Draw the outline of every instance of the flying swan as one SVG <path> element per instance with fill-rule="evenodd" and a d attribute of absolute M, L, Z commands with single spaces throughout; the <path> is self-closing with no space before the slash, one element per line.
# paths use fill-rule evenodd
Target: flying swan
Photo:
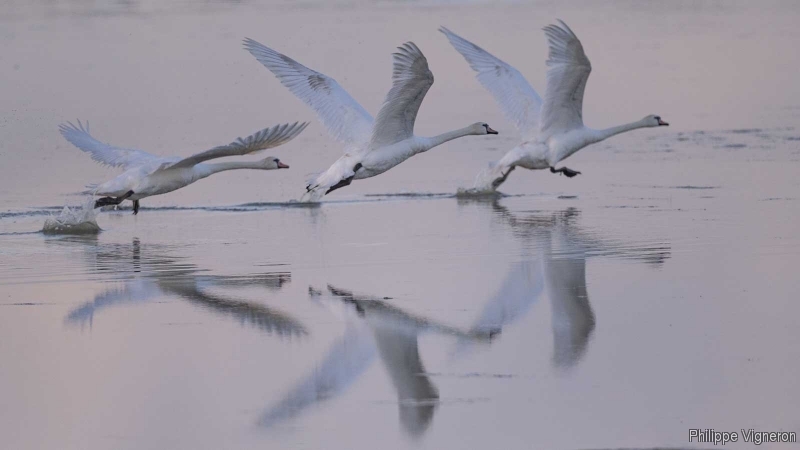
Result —
<path fill-rule="evenodd" d="M 582 105 L 585 87 L 591 70 L 591 65 L 577 36 L 564 22 L 559 20 L 559 25 L 549 25 L 544 28 L 549 47 L 548 67 L 544 100 L 539 96 L 518 70 L 444 27 L 439 28 L 453 46 L 466 60 L 477 75 L 477 79 L 493 96 L 506 117 L 513 122 L 522 136 L 522 142 L 507 153 L 476 179 L 476 190 L 493 191 L 504 182 L 517 165 L 527 169 L 549 169 L 553 173 L 561 173 L 571 178 L 581 173 L 566 167 L 555 168 L 556 164 L 586 146 L 599 142 L 617 134 L 640 128 L 669 125 L 656 115 L 649 115 L 638 121 L 606 129 L 598 130 L 584 126 L 582 116 Z"/>
<path fill-rule="evenodd" d="M 125 200 L 131 200 L 133 204 L 133 214 L 137 214 L 139 209 L 139 200 L 146 197 L 167 193 L 181 188 L 218 172 L 237 169 L 255 169 L 266 170 L 290 168 L 276 157 L 268 157 L 260 161 L 207 163 L 205 161 L 222 157 L 246 155 L 281 145 L 293 139 L 307 127 L 307 123 L 283 124 L 264 129 L 245 138 L 239 138 L 230 144 L 214 148 L 185 158 L 179 157 L 160 157 L 140 150 L 120 148 L 98 141 L 89 134 L 88 121 L 85 127 L 79 120 L 77 126 L 69 122 L 60 126 L 60 131 L 66 140 L 81 150 L 88 153 L 97 162 L 105 166 L 120 167 L 126 171 L 105 183 L 90 187 L 89 193 L 104 196 L 95 201 L 95 208 L 108 205 L 118 205 Z"/>
<path fill-rule="evenodd" d="M 334 79 L 306 67 L 292 59 L 248 38 L 244 40 L 244 48 L 276 76 L 285 87 L 314 110 L 321 121 L 331 135 L 345 145 L 345 153 L 328 169 L 310 180 L 306 186 L 307 194 L 311 200 L 316 200 L 335 190 L 348 185 L 355 179 L 369 178 L 381 174 L 411 157 L 451 140 L 470 135 L 498 134 L 488 124 L 480 122 L 432 137 L 420 137 L 413 134 L 415 119 L 424 97 L 434 82 L 433 75 L 429 69 L 426 58 L 413 42 L 404 43 L 393 56 L 393 84 L 375 120 Z"/>

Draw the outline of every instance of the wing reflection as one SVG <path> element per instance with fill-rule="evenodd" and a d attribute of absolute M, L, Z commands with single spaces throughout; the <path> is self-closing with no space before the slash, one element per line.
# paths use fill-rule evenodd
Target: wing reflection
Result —
<path fill-rule="evenodd" d="M 586 262 L 585 258 L 568 258 L 562 259 L 549 257 L 545 262 L 545 277 L 552 310 L 553 348 L 553 362 L 556 367 L 567 368 L 574 366 L 581 358 L 585 354 L 589 340 L 595 327 L 595 317 L 590 304 L 587 290 L 585 270 Z"/>
<path fill-rule="evenodd" d="M 293 418 L 297 416 L 310 407 L 341 394 L 372 364 L 375 354 L 375 346 L 368 329 L 350 323 L 343 336 L 336 341 L 329 349 L 323 361 L 316 366 L 312 372 L 298 383 L 274 406 L 264 412 L 259 420 L 259 424 L 265 427 L 270 427 Z"/>
<path fill-rule="evenodd" d="M 297 320 L 286 314 L 262 304 L 238 300 L 216 294 L 210 294 L 200 289 L 197 284 L 197 280 L 191 277 L 186 277 L 181 279 L 158 282 L 165 293 L 171 294 L 204 308 L 205 310 L 235 318 L 243 325 L 247 324 L 267 333 L 285 336 L 304 335 L 308 333 L 304 326 Z M 224 280 L 225 277 L 216 277 Z"/>
<path fill-rule="evenodd" d="M 299 383 L 274 407 L 268 410 L 262 417 L 261 425 L 271 426 L 279 421 L 297 416 L 300 412 L 321 401 L 342 393 L 372 364 L 376 350 L 384 365 L 395 389 L 398 401 L 400 422 L 405 432 L 412 438 L 420 438 L 430 426 L 438 403 L 439 395 L 438 390 L 428 376 L 420 356 L 418 345 L 418 335 L 428 332 L 475 340 L 487 339 L 488 334 L 481 331 L 466 331 L 420 316 L 409 313 L 379 298 L 357 295 L 347 290 L 328 286 L 328 294 L 351 308 L 353 312 L 345 336 L 334 344 L 322 363 L 317 366 L 311 374 Z"/>
<path fill-rule="evenodd" d="M 207 311 L 235 318 L 243 325 L 251 326 L 267 333 L 286 337 L 304 335 L 308 333 L 302 323 L 290 316 L 263 304 L 236 299 L 232 296 L 209 292 L 212 288 L 227 287 L 261 287 L 275 292 L 291 279 L 291 275 L 285 272 L 238 276 L 204 275 L 197 267 L 182 260 L 168 255 L 169 247 L 160 250 L 158 246 L 147 247 L 155 249 L 151 252 L 141 250 L 143 245 L 135 238 L 130 246 L 119 244 L 102 244 L 95 240 L 62 240 L 60 244 L 80 243 L 83 247 L 85 260 L 88 267 L 102 272 L 111 271 L 134 279 L 122 281 L 115 286 L 99 294 L 92 300 L 69 312 L 64 320 L 68 324 L 92 325 L 95 314 L 118 305 L 142 303 L 165 297 L 175 297 L 201 307 Z"/>
<path fill-rule="evenodd" d="M 530 253 L 523 262 L 513 265 L 500 290 L 487 303 L 471 329 L 475 332 L 498 332 L 523 317 L 537 301 L 543 291 L 547 292 L 551 304 L 552 316 L 551 320 L 554 340 L 552 363 L 557 368 L 568 369 L 576 365 L 586 353 L 596 322 L 595 315 L 590 304 L 586 280 L 586 259 L 590 257 L 616 257 L 634 260 L 653 265 L 661 265 L 670 255 L 669 245 L 661 243 L 632 245 L 602 236 L 598 233 L 580 226 L 580 210 L 573 208 L 550 212 L 539 212 L 522 215 L 514 214 L 494 199 L 490 203 L 494 216 L 510 227 L 513 233 Z M 477 347 L 460 341 L 454 353 L 461 355 Z"/>
<path fill-rule="evenodd" d="M 95 311 L 122 304 L 130 304 L 150 301 L 163 295 L 161 289 L 151 280 L 146 280 L 142 279 L 125 283 L 120 286 L 116 286 L 96 295 L 93 300 L 82 305 L 70 311 L 65 318 L 65 322 L 69 324 L 79 324 L 82 330 L 86 324 L 91 328 Z"/>
<path fill-rule="evenodd" d="M 478 318 L 474 323 L 471 330 L 476 333 L 484 333 L 493 336 L 500 333 L 504 327 L 507 327 L 526 314 L 532 305 L 537 302 L 543 290 L 543 262 L 540 258 L 514 264 L 510 270 L 499 291 L 487 302 Z M 453 356 L 464 356 L 477 347 L 474 340 L 459 339 Z"/>

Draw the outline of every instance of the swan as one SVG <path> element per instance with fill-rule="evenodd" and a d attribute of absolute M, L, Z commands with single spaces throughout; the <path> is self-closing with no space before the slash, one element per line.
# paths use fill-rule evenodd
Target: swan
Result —
<path fill-rule="evenodd" d="M 581 173 L 566 167 L 555 168 L 557 164 L 582 148 L 601 141 L 618 134 L 640 128 L 664 126 L 670 125 L 657 115 L 649 115 L 637 121 L 605 129 L 592 129 L 583 125 L 582 106 L 585 87 L 591 70 L 591 65 L 577 36 L 563 21 L 559 20 L 559 25 L 549 25 L 544 27 L 549 49 L 544 100 L 540 97 L 518 70 L 444 27 L 439 29 L 448 39 L 452 46 L 462 55 L 477 74 L 477 79 L 493 96 L 506 117 L 513 122 L 522 136 L 522 142 L 493 164 L 476 179 L 476 189 L 494 191 L 517 166 L 529 169 L 549 169 L 553 173 L 560 173 L 571 178 Z"/>
<path fill-rule="evenodd" d="M 84 126 L 79 120 L 77 126 L 70 122 L 60 125 L 60 132 L 64 138 L 79 149 L 90 154 L 93 159 L 103 165 L 122 168 L 126 171 L 105 183 L 91 186 L 88 193 L 105 196 L 96 200 L 94 208 L 109 205 L 118 205 L 126 199 L 133 201 L 133 214 L 137 214 L 139 209 L 139 200 L 146 197 L 167 193 L 181 188 L 218 172 L 236 169 L 255 169 L 266 170 L 290 168 L 276 157 L 268 157 L 260 161 L 250 162 L 226 162 L 209 164 L 204 162 L 212 159 L 230 156 L 244 155 L 279 146 L 291 140 L 302 132 L 308 124 L 304 123 L 284 124 L 266 128 L 245 138 L 239 138 L 230 144 L 218 147 L 187 157 L 161 157 L 140 150 L 120 148 L 99 141 L 90 135 L 88 123 Z"/>
<path fill-rule="evenodd" d="M 488 124 L 481 122 L 432 137 L 420 137 L 413 134 L 415 119 L 424 97 L 434 82 L 433 75 L 429 69 L 426 58 L 413 42 L 404 43 L 393 56 L 393 84 L 375 120 L 334 79 L 306 67 L 294 60 L 247 37 L 244 41 L 244 48 L 276 76 L 285 87 L 314 110 L 331 135 L 345 145 L 345 153 L 330 168 L 309 180 L 306 189 L 310 199 L 316 200 L 335 190 L 348 185 L 355 179 L 363 179 L 379 175 L 415 155 L 454 139 L 470 135 L 498 134 Z"/>

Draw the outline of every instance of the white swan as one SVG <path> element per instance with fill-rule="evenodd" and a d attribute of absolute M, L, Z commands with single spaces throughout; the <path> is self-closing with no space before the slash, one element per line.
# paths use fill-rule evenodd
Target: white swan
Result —
<path fill-rule="evenodd" d="M 308 123 L 278 125 L 264 129 L 243 139 L 239 138 L 228 145 L 216 147 L 189 157 L 161 157 L 139 150 L 120 148 L 98 141 L 89 134 L 88 121 L 85 127 L 79 120 L 77 126 L 69 123 L 60 125 L 60 131 L 64 138 L 81 150 L 90 154 L 94 160 L 104 165 L 124 168 L 125 172 L 106 182 L 89 188 L 92 194 L 105 196 L 95 201 L 95 208 L 107 205 L 117 205 L 127 199 L 133 202 L 133 214 L 138 213 L 140 199 L 173 191 L 218 172 L 236 169 L 251 169 L 270 170 L 290 167 L 277 158 L 268 157 L 260 161 L 248 162 L 227 162 L 208 164 L 203 162 L 213 159 L 230 156 L 245 155 L 281 145 L 291 140 L 302 132 Z"/>
<path fill-rule="evenodd" d="M 469 135 L 498 134 L 485 123 L 478 123 L 433 137 L 418 137 L 413 134 L 414 123 L 423 98 L 433 83 L 434 79 L 425 57 L 413 42 L 404 43 L 393 56 L 393 84 L 375 120 L 332 78 L 308 68 L 286 56 L 250 39 L 244 39 L 244 46 L 257 60 L 271 71 L 289 90 L 313 109 L 333 137 L 345 144 L 345 153 L 329 169 L 310 180 L 306 188 L 312 200 L 316 200 L 336 189 L 349 185 L 353 180 L 373 177 L 386 171 L 415 155 L 428 150 L 450 140 Z"/>
<path fill-rule="evenodd" d="M 598 130 L 584 126 L 582 116 L 582 105 L 585 87 L 591 70 L 591 65 L 578 38 L 564 22 L 559 20 L 560 25 L 547 25 L 544 29 L 549 45 L 548 66 L 545 95 L 543 100 L 519 72 L 513 67 L 445 28 L 440 28 L 453 46 L 467 61 L 477 75 L 478 80 L 493 96 L 507 118 L 513 122 L 522 136 L 522 142 L 510 151 L 476 179 L 476 189 L 493 190 L 503 183 L 511 171 L 517 166 L 529 169 L 546 169 L 572 177 L 581 173 L 564 167 L 556 169 L 555 165 L 582 148 L 620 133 L 646 127 L 668 126 L 658 115 L 650 115 L 638 121 L 606 129 Z"/>

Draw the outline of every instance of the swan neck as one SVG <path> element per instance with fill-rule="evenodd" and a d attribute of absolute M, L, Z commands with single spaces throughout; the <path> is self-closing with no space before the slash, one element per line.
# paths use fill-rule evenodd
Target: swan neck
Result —
<path fill-rule="evenodd" d="M 201 177 L 206 177 L 211 175 L 217 173 L 229 170 L 246 169 L 263 169 L 263 166 L 261 162 L 222 162 L 218 163 L 203 164 L 196 166 L 199 169 Z"/>
<path fill-rule="evenodd" d="M 594 142 L 598 142 L 606 139 L 615 135 L 623 133 L 629 131 L 648 126 L 645 122 L 641 120 L 617 126 L 599 130 L 594 130 L 593 136 Z"/>
<path fill-rule="evenodd" d="M 470 126 L 463 128 L 447 132 L 428 138 L 426 143 L 420 151 L 425 151 L 449 141 L 462 137 L 473 134 Z"/>

